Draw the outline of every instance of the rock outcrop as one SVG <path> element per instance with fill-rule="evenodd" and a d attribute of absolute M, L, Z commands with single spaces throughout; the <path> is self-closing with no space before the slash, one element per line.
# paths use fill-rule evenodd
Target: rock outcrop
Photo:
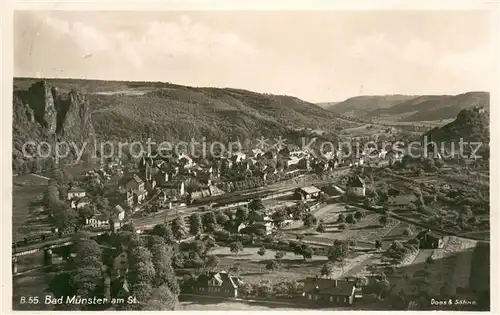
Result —
<path fill-rule="evenodd" d="M 31 85 L 27 90 L 14 92 L 13 99 L 13 164 L 14 170 L 22 167 L 25 173 L 27 166 L 29 171 L 33 171 L 32 161 L 37 160 L 27 156 L 23 151 L 23 146 L 26 151 L 25 144 L 29 142 L 38 143 L 45 141 L 52 144 L 56 141 L 63 141 L 80 145 L 87 141 L 87 150 L 94 141 L 94 130 L 91 117 L 91 108 L 85 95 L 73 90 L 68 93 L 62 93 L 55 87 L 51 86 L 44 80 Z M 26 163 L 30 165 L 20 166 Z"/>

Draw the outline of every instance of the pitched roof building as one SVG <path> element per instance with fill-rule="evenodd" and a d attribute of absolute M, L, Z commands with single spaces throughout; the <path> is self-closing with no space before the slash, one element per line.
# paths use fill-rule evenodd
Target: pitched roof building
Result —
<path fill-rule="evenodd" d="M 313 278 L 307 277 L 304 282 L 303 297 L 311 302 L 341 305 L 352 305 L 354 301 L 354 296 L 356 288 L 354 282 L 327 278 Z"/>
<path fill-rule="evenodd" d="M 231 276 L 231 275 L 224 271 L 218 272 L 210 272 L 199 276 L 196 282 L 194 289 L 197 293 L 202 294 L 217 296 L 232 297 L 238 297 L 238 288 L 244 283 L 241 279 L 235 276 Z"/>

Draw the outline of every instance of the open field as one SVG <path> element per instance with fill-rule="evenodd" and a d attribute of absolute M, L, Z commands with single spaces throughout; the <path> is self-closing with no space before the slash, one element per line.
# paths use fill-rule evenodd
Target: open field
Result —
<path fill-rule="evenodd" d="M 397 131 L 393 128 L 387 127 L 382 125 L 372 124 L 366 124 L 356 127 L 355 127 L 343 129 L 341 134 L 343 135 L 347 135 L 353 137 L 358 137 L 379 135 L 391 135 L 393 134 L 385 131 L 389 129 L 395 132 Z"/>
<path fill-rule="evenodd" d="M 228 247 L 218 247 L 211 251 L 211 254 L 217 255 L 220 259 L 220 263 L 218 269 L 226 271 L 233 266 L 238 265 L 240 271 L 240 275 L 246 282 L 253 283 L 258 283 L 265 280 L 276 282 L 295 280 L 301 280 L 308 276 L 315 276 L 319 274 L 321 266 L 329 260 L 324 256 L 314 256 L 306 262 L 302 257 L 289 252 L 281 259 L 281 267 L 277 270 L 271 271 L 266 269 L 266 264 L 269 260 L 273 260 L 276 252 L 275 250 L 266 249 L 266 253 L 263 257 L 257 254 L 258 248 L 246 248 L 237 255 L 232 254 Z"/>
<path fill-rule="evenodd" d="M 48 181 L 33 175 L 27 175 L 25 176 L 17 176 L 13 178 L 12 205 L 12 225 L 13 223 L 12 235 L 14 240 L 21 238 L 28 234 L 46 230 L 50 230 L 51 226 L 48 222 L 48 218 L 32 207 L 31 203 L 41 197 L 47 186 Z"/>
<path fill-rule="evenodd" d="M 397 227 L 401 222 L 390 218 L 388 222 L 385 226 L 381 226 L 378 220 L 380 215 L 376 214 L 359 209 L 366 214 L 360 221 L 353 226 L 343 230 L 339 228 L 338 217 L 341 213 L 345 215 L 353 214 L 358 210 L 354 207 L 348 210 L 345 209 L 345 204 L 339 203 L 327 205 L 313 212 L 314 216 L 319 220 L 324 220 L 325 232 L 321 233 L 316 232 L 314 228 L 304 228 L 302 221 L 297 221 L 282 229 L 286 235 L 292 238 L 299 234 L 304 234 L 304 240 L 319 243 L 332 244 L 333 240 L 342 240 L 353 239 L 361 243 L 360 246 L 374 243 L 376 239 L 381 239 L 387 234 Z"/>

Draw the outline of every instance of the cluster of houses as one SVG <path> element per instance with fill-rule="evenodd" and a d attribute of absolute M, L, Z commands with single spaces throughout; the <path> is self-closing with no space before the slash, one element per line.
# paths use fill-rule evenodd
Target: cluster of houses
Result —
<path fill-rule="evenodd" d="M 92 217 L 87 219 L 87 224 L 94 227 L 99 227 L 108 225 L 119 226 L 123 220 L 125 213 L 132 213 L 141 208 L 145 201 L 155 196 L 154 206 L 161 208 L 168 208 L 206 198 L 220 195 L 225 193 L 223 184 L 238 179 L 257 176 L 265 179 L 267 175 L 282 172 L 288 173 L 300 170 L 320 172 L 326 172 L 341 167 L 362 165 L 371 157 L 388 160 L 392 163 L 401 159 L 403 155 L 395 151 L 375 150 L 368 152 L 358 152 L 354 158 L 343 158 L 342 152 L 331 152 L 320 156 L 313 150 L 306 149 L 302 150 L 296 146 L 290 145 L 281 149 L 271 149 L 265 152 L 259 149 L 255 149 L 244 152 L 224 152 L 220 157 L 208 159 L 202 158 L 196 160 L 186 154 L 170 154 L 166 157 L 143 155 L 138 164 L 130 170 L 125 170 L 124 166 L 120 160 L 111 160 L 104 166 L 98 169 L 90 171 L 84 174 L 90 182 L 99 184 L 104 183 L 114 177 L 119 177 L 116 196 L 112 201 L 113 214 L 109 216 L 97 213 Z M 89 205 L 90 201 L 82 188 L 72 187 L 68 193 L 68 199 L 71 203 L 71 208 L 80 209 Z M 358 177 L 347 179 L 348 194 L 363 197 L 365 194 L 365 185 L 362 179 Z M 318 188 L 311 186 L 300 188 L 295 193 L 300 200 L 317 199 L 322 191 Z M 268 225 L 268 220 L 263 220 L 263 224 Z"/>
<path fill-rule="evenodd" d="M 304 280 L 304 286 L 300 296 L 303 301 L 316 304 L 343 306 L 352 305 L 357 298 L 361 298 L 361 290 L 357 288 L 354 281 L 334 279 L 326 277 L 309 277 Z M 197 294 L 211 296 L 220 297 L 237 298 L 241 296 L 240 290 L 246 283 L 239 277 L 231 274 L 225 271 L 208 272 L 199 276 L 192 288 Z"/>

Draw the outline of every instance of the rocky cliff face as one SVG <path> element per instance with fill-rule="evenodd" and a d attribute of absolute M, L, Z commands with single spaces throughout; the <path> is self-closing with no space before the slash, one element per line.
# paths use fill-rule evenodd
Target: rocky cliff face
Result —
<path fill-rule="evenodd" d="M 27 158 L 23 153 L 23 145 L 29 141 L 37 143 L 44 141 L 51 143 L 58 141 L 74 142 L 76 144 L 81 145 L 88 141 L 87 148 L 94 144 L 94 130 L 91 118 L 91 112 L 89 103 L 85 95 L 79 93 L 73 90 L 68 93 L 60 93 L 57 88 L 49 85 L 46 81 L 40 81 L 30 86 L 27 90 L 14 92 L 13 101 L 13 165 L 14 169 L 21 167 L 32 169 L 31 165 L 25 166 L 20 165 L 33 162 L 33 159 Z"/>
<path fill-rule="evenodd" d="M 28 93 L 25 93 L 25 100 L 27 104 L 33 111 L 35 115 L 35 119 L 45 128 L 51 133 L 55 133 L 56 129 L 56 120 L 57 112 L 55 107 L 53 94 L 55 93 L 56 89 L 48 86 L 45 81 L 41 81 L 34 84 L 29 88 Z"/>

